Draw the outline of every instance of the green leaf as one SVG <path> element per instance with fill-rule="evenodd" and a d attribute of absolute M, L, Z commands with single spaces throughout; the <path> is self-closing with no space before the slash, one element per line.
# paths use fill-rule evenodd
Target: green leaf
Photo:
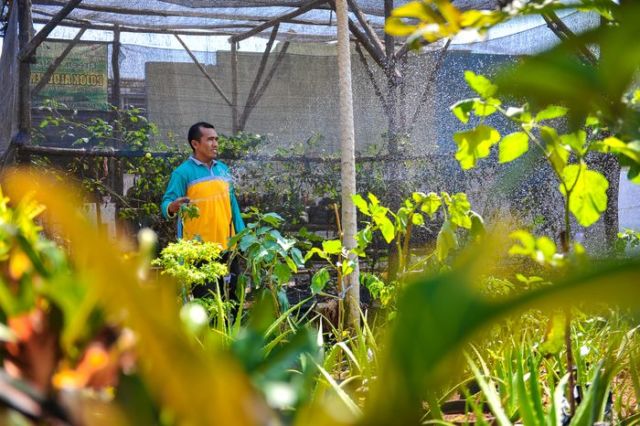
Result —
<path fill-rule="evenodd" d="M 312 247 L 306 254 L 304 258 L 305 262 L 313 257 L 313 255 L 316 255 L 321 258 L 325 260 L 330 261 L 330 258 L 328 254 L 316 247 Z"/>
<path fill-rule="evenodd" d="M 394 239 L 395 235 L 395 228 L 393 224 L 389 218 L 385 214 L 384 216 L 380 216 L 375 219 L 376 224 L 379 228 L 386 242 L 389 243 Z"/>
<path fill-rule="evenodd" d="M 274 273 L 280 285 L 287 283 L 291 279 L 292 272 L 289 266 L 285 263 L 278 262 L 274 268 Z"/>
<path fill-rule="evenodd" d="M 423 201 L 421 205 L 421 211 L 428 214 L 432 220 L 439 207 L 441 206 L 442 202 L 439 196 L 435 192 L 430 192 Z"/>
<path fill-rule="evenodd" d="M 449 202 L 447 202 L 449 216 L 451 223 L 458 226 L 466 229 L 470 229 L 472 224 L 469 215 L 471 206 L 465 193 L 457 193 L 452 195 Z"/>
<path fill-rule="evenodd" d="M 264 214 L 261 218 L 262 220 L 272 226 L 277 227 L 280 223 L 284 222 L 284 220 L 281 216 L 274 212 Z"/>
<path fill-rule="evenodd" d="M 412 221 L 413 225 L 420 226 L 424 225 L 425 221 L 424 222 L 424 217 L 419 213 L 414 213 L 412 216 Z"/>
<path fill-rule="evenodd" d="M 372 233 L 370 225 L 356 233 L 357 250 L 357 254 L 361 257 L 365 255 L 364 251 L 372 241 Z"/>
<path fill-rule="evenodd" d="M 451 106 L 450 108 L 453 114 L 463 123 L 467 123 L 470 117 L 471 111 L 473 110 L 476 99 L 465 99 L 467 100 L 462 100 Z"/>
<path fill-rule="evenodd" d="M 471 71 L 465 71 L 464 75 L 465 79 L 470 87 L 483 98 L 489 98 L 495 95 L 497 91 L 497 86 L 493 84 L 490 80 L 485 77 L 481 75 L 476 74 Z"/>
<path fill-rule="evenodd" d="M 490 116 L 497 111 L 497 107 L 501 105 L 501 101 L 495 98 L 490 98 L 485 101 L 480 99 L 476 99 L 473 104 L 473 110 L 476 115 L 482 117 Z"/>
<path fill-rule="evenodd" d="M 317 294 L 323 290 L 330 279 L 330 275 L 326 267 L 323 267 L 314 274 L 311 280 L 311 290 L 312 294 Z"/>
<path fill-rule="evenodd" d="M 298 266 L 292 258 L 288 257 L 286 257 L 285 260 L 286 263 L 293 273 L 297 273 L 298 271 Z"/>
<path fill-rule="evenodd" d="M 515 160 L 528 151 L 529 147 L 529 136 L 524 132 L 516 132 L 504 137 L 499 144 L 499 163 L 506 163 Z"/>
<path fill-rule="evenodd" d="M 615 137 L 609 137 L 601 141 L 594 144 L 594 149 L 600 152 L 607 153 L 611 152 L 625 156 L 630 160 L 640 165 L 640 141 L 634 141 L 627 143 Z"/>
<path fill-rule="evenodd" d="M 573 151 L 581 156 L 586 152 L 586 132 L 583 130 L 578 130 L 578 131 L 568 134 L 560 136 L 560 140 L 562 144 L 569 146 Z"/>
<path fill-rule="evenodd" d="M 298 268 L 304 267 L 305 261 L 300 250 L 296 247 L 292 247 L 290 251 L 290 255 L 293 260 Z M 294 272 L 298 271 L 293 268 Z"/>
<path fill-rule="evenodd" d="M 456 235 L 451 223 L 448 220 L 443 223 L 442 227 L 439 232 L 437 237 L 436 248 L 436 255 L 439 261 L 442 262 L 446 259 L 450 251 L 458 247 L 458 243 Z"/>
<path fill-rule="evenodd" d="M 412 198 L 415 203 L 419 204 L 423 202 L 427 196 L 425 193 L 421 192 L 413 192 L 412 194 Z"/>
<path fill-rule="evenodd" d="M 560 185 L 560 190 L 565 197 L 567 196 L 565 186 L 571 191 L 569 195 L 569 207 L 571 211 L 582 226 L 586 227 L 590 226 L 598 220 L 607 207 L 607 196 L 606 192 L 609 186 L 607 179 L 600 173 L 596 171 L 587 169 L 587 164 L 583 163 L 569 165 L 564 170 L 562 176 L 565 185 Z"/>
<path fill-rule="evenodd" d="M 486 125 L 480 125 L 474 129 L 468 131 L 458 132 L 454 134 L 454 140 L 458 147 L 455 157 L 460 163 L 461 167 L 466 170 L 474 167 L 479 159 L 487 157 L 489 155 L 491 147 L 500 141 L 500 133 L 495 129 Z"/>
<path fill-rule="evenodd" d="M 566 317 L 562 314 L 555 314 L 549 321 L 549 325 L 547 328 L 547 332 L 544 341 L 540 347 L 540 349 L 544 355 L 551 354 L 556 355 L 564 348 L 565 336 L 565 329 Z"/>
<path fill-rule="evenodd" d="M 530 258 L 541 265 L 560 266 L 563 262 L 563 257 L 558 255 L 556 245 L 551 239 L 545 236 L 537 238 L 527 231 L 523 230 L 517 230 L 510 234 L 510 238 L 517 240 L 521 244 L 512 246 L 509 250 L 509 255 L 522 255 Z"/>
<path fill-rule="evenodd" d="M 568 109 L 564 107 L 555 105 L 550 105 L 536 115 L 535 119 L 537 122 L 554 119 L 562 117 L 566 115 L 568 111 Z"/>
<path fill-rule="evenodd" d="M 545 142 L 545 154 L 555 171 L 559 174 L 561 174 L 568 161 L 570 153 L 562 143 L 555 129 L 547 126 L 540 126 L 540 133 L 542 138 Z"/>
<path fill-rule="evenodd" d="M 335 239 L 337 240 L 326 240 L 322 242 L 322 247 L 324 252 L 330 254 L 337 254 L 341 253 L 342 249 L 342 244 L 341 240 Z"/>
<path fill-rule="evenodd" d="M 345 259 L 340 263 L 341 269 L 341 273 L 343 277 L 345 277 L 352 273 L 354 270 L 354 266 L 355 266 L 354 262 L 350 259 Z"/>
<path fill-rule="evenodd" d="M 370 212 L 368 206 L 368 204 L 361 195 L 357 194 L 356 194 L 351 197 L 354 203 L 354 204 L 362 214 L 369 216 L 370 216 Z"/>
<path fill-rule="evenodd" d="M 470 231 L 472 237 L 477 237 L 481 236 L 485 234 L 485 228 L 484 221 L 481 215 L 473 211 L 470 211 L 469 216 L 471 220 L 471 226 Z"/>

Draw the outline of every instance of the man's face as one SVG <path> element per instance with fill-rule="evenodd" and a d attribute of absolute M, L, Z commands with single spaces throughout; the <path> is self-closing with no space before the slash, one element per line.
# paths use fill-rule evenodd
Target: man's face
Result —
<path fill-rule="evenodd" d="M 201 128 L 200 130 L 202 135 L 200 139 L 192 141 L 192 146 L 194 149 L 194 157 L 200 161 L 208 163 L 216 158 L 218 146 L 218 135 L 215 129 L 207 128 Z"/>

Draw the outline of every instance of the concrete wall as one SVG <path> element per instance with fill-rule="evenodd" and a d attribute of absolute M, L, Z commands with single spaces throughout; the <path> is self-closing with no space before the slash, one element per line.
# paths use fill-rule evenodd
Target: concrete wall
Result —
<path fill-rule="evenodd" d="M 277 145 L 287 147 L 306 140 L 317 132 L 326 137 L 322 148 L 328 153 L 338 153 L 338 106 L 337 63 L 335 55 L 328 54 L 334 48 L 330 46 L 311 51 L 293 45 L 291 51 L 300 53 L 287 53 L 269 86 L 248 120 L 245 130 L 261 134 L 270 134 Z M 158 125 L 163 133 L 174 132 L 182 144 L 187 128 L 198 120 L 212 121 L 223 133 L 231 133 L 231 110 L 193 64 L 154 62 L 146 64 L 147 94 L 149 118 Z M 370 144 L 383 144 L 383 135 L 387 129 L 387 119 L 382 110 L 382 106 L 358 57 L 354 55 L 352 59 L 355 128 L 357 149 L 364 152 Z M 413 56 L 409 73 L 412 83 L 407 91 L 407 116 L 412 117 L 433 63 L 429 55 Z M 243 104 L 246 99 L 261 58 L 260 53 L 238 53 L 238 68 L 239 100 Z M 434 107 L 428 104 L 422 106 L 413 139 L 422 143 L 413 150 L 420 152 L 435 146 Z M 218 52 L 217 64 L 206 68 L 230 98 L 231 92 L 230 52 Z M 381 72 L 373 60 L 369 60 L 381 88 L 385 90 Z"/>

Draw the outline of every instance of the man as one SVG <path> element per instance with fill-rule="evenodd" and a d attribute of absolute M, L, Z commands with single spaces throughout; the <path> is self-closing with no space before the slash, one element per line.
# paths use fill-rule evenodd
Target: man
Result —
<path fill-rule="evenodd" d="M 227 166 L 221 162 L 217 161 L 218 135 L 213 125 L 205 122 L 198 122 L 189 129 L 188 142 L 194 154 L 173 171 L 161 205 L 162 214 L 167 218 L 174 218 L 183 204 L 193 203 L 199 210 L 199 217 L 183 221 L 179 217 L 177 234 L 178 238 L 192 239 L 197 238 L 209 242 L 216 242 L 228 249 L 228 239 L 245 228 L 233 187 L 231 174 Z M 211 283 L 206 286 L 198 286 L 191 290 L 194 297 L 202 297 L 208 295 L 210 290 L 215 290 L 215 285 Z M 235 280 L 238 270 L 237 261 L 229 267 L 232 278 L 230 292 L 233 298 L 235 290 Z"/>

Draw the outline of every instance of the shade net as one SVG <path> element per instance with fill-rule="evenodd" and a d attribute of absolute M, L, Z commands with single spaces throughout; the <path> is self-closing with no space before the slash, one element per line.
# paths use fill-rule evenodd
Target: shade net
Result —
<path fill-rule="evenodd" d="M 339 200 L 339 129 L 335 14 L 331 9 L 311 10 L 279 25 L 271 51 L 264 54 L 273 27 L 239 43 L 237 58 L 237 90 L 233 84 L 233 58 L 227 37 L 241 34 L 271 19 L 293 11 L 307 1 L 127 1 L 84 0 L 38 50 L 32 73 L 32 88 L 45 79 L 47 83 L 32 100 L 34 140 L 40 147 L 132 150 L 143 149 L 157 153 L 170 149 L 181 150 L 180 159 L 189 153 L 186 137 L 189 126 L 198 121 L 211 122 L 223 136 L 238 133 L 242 136 L 227 148 L 228 160 L 236 177 L 237 190 L 242 206 L 258 204 L 265 210 L 281 211 L 292 223 L 325 226 L 334 219 L 331 202 Z M 512 182 L 500 188 L 510 195 L 486 191 L 486 185 L 499 184 L 514 168 L 486 166 L 464 174 L 454 158 L 453 133 L 461 127 L 448 108 L 458 100 L 473 96 L 463 79 L 465 69 L 492 76 L 497 68 L 518 58 L 553 46 L 558 40 L 541 18 L 528 18 L 492 29 L 483 41 L 454 39 L 445 51 L 443 43 L 435 43 L 419 53 L 410 53 L 399 70 L 405 83 L 390 93 L 384 71 L 364 49 L 361 55 L 352 43 L 352 80 L 359 191 L 393 195 L 391 203 L 413 191 L 468 191 L 476 209 L 486 215 L 507 214 L 529 197 L 532 184 L 554 193 L 553 183 L 535 179 L 524 185 Z M 159 130 L 150 137 L 149 147 L 130 146 L 113 138 L 89 138 L 81 126 L 71 132 L 51 121 L 52 111 L 86 126 L 101 120 L 109 123 L 115 116 L 109 105 L 116 103 L 122 108 L 134 107 Z M 15 100 L 10 89 L 15 88 L 16 24 L 13 14 L 4 41 L 0 80 L 3 111 L 0 142 L 5 149 L 16 127 Z M 111 162 L 96 175 L 113 186 L 115 193 L 126 195 L 137 175 Z M 381 39 L 384 20 L 381 1 L 358 1 L 359 7 Z M 63 2 L 35 0 L 32 13 L 38 29 L 62 8 Z M 577 12 L 565 12 L 561 19 L 577 33 L 597 24 L 597 17 Z M 51 76 L 46 72 L 84 25 L 91 25 Z M 114 57 L 114 34 L 101 28 L 116 24 L 120 26 L 120 45 Z M 550 211 L 530 201 L 532 208 L 528 215 L 556 215 Z M 488 120 L 506 135 L 510 130 L 507 123 L 492 118 Z M 101 194 L 97 201 L 117 204 L 117 197 Z M 114 76 L 119 75 L 120 99 L 114 98 Z M 55 156 L 56 164 L 67 166 L 72 159 Z M 398 136 L 390 143 L 389 128 L 394 128 Z M 395 114 L 388 112 L 394 103 Z M 145 222 L 137 217 L 138 226 Z"/>

